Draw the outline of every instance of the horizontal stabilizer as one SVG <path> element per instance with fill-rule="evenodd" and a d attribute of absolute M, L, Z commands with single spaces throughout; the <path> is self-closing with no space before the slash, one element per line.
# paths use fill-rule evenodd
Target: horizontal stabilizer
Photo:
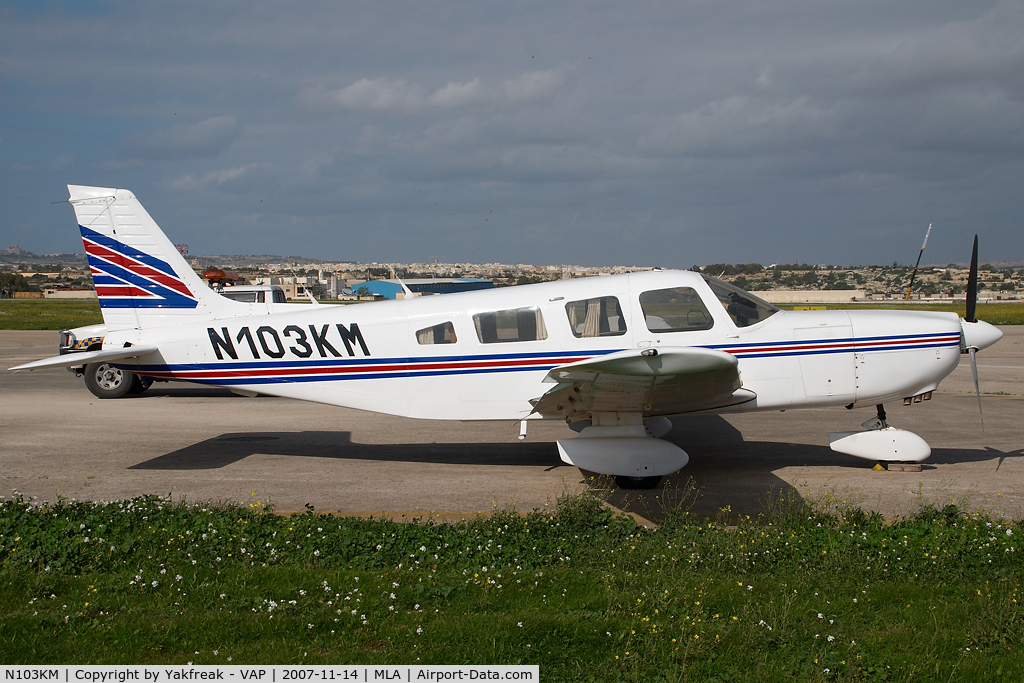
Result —
<path fill-rule="evenodd" d="M 81 366 L 90 363 L 103 361 L 107 362 L 139 357 L 158 351 L 157 347 L 148 347 L 134 346 L 128 348 L 75 353 L 62 355 L 40 360 L 9 368 L 12 371 Z"/>

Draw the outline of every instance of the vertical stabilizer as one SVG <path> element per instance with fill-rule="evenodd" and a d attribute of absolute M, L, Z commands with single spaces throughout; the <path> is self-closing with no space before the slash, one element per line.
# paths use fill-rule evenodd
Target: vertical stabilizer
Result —
<path fill-rule="evenodd" d="M 233 302 L 221 297 L 204 284 L 130 191 L 119 189 L 68 185 L 70 202 L 74 207 L 97 294 L 108 331 L 165 326 L 232 315 Z"/>

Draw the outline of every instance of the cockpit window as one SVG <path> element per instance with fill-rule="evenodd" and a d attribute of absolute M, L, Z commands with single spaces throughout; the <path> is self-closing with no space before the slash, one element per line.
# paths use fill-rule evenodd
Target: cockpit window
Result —
<path fill-rule="evenodd" d="M 706 330 L 711 328 L 715 322 L 695 289 L 688 287 L 677 287 L 675 288 L 648 291 L 642 293 L 639 298 L 648 329 L 652 332 L 673 332 Z"/>
<path fill-rule="evenodd" d="M 611 296 L 571 302 L 566 304 L 566 310 L 571 330 L 576 338 L 610 336 L 615 336 L 625 334 L 627 330 L 617 298 Z"/>
<path fill-rule="evenodd" d="M 450 321 L 430 327 L 416 331 L 417 342 L 421 345 L 446 344 L 454 344 L 457 340 L 456 334 L 453 326 Z"/>
<path fill-rule="evenodd" d="M 710 276 L 704 275 L 703 277 L 736 325 L 741 328 L 756 324 L 777 313 L 780 309 L 761 299 L 739 288 Z"/>

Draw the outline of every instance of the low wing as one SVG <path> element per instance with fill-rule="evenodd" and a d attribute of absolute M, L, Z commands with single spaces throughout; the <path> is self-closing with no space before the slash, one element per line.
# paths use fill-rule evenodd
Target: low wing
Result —
<path fill-rule="evenodd" d="M 593 412 L 641 413 L 645 416 L 670 415 L 724 407 L 748 401 L 757 397 L 754 393 L 741 387 L 737 359 L 730 354 L 717 350 L 689 347 L 632 349 L 557 367 L 550 370 L 544 381 L 557 383 L 555 387 L 533 402 L 535 412 L 547 417 L 567 418 L 571 421 L 590 419 Z"/>
<path fill-rule="evenodd" d="M 126 348 L 66 354 L 40 360 L 9 368 L 10 371 L 29 370 L 47 368 L 80 366 L 90 363 L 102 361 L 113 361 L 139 357 L 158 351 L 157 347 L 146 347 L 135 346 Z"/>

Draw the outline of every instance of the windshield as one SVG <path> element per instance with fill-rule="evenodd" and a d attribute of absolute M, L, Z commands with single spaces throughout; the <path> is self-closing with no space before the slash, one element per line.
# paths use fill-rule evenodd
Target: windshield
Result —
<path fill-rule="evenodd" d="M 760 322 L 777 313 L 780 309 L 765 301 L 739 288 L 710 276 L 702 275 L 737 327 L 746 327 Z"/>

